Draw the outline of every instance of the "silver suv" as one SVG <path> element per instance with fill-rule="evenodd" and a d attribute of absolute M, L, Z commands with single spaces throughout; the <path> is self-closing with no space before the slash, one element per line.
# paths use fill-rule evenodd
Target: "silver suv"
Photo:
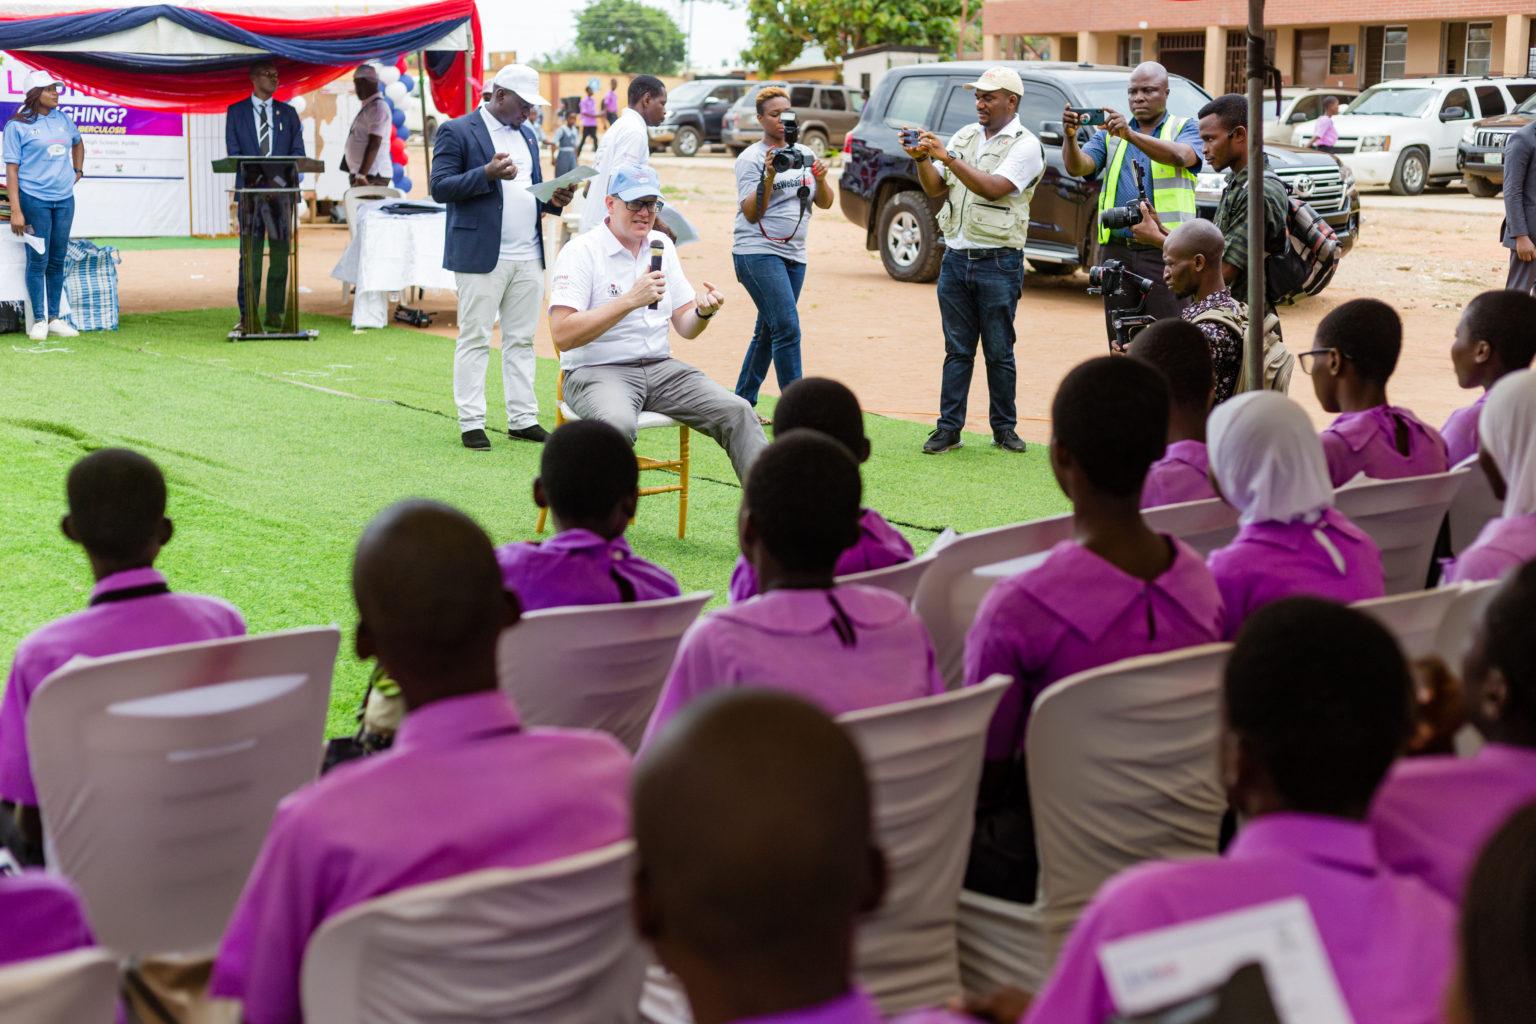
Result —
<path fill-rule="evenodd" d="M 859 121 L 864 103 L 862 91 L 851 87 L 825 83 L 768 81 L 754 84 L 726 114 L 722 128 L 722 140 L 733 157 L 762 139 L 762 130 L 756 115 L 756 96 L 764 87 L 777 86 L 786 90 L 801 127 L 800 142 L 816 152 L 822 154 L 830 148 L 841 148 L 847 134 Z"/>

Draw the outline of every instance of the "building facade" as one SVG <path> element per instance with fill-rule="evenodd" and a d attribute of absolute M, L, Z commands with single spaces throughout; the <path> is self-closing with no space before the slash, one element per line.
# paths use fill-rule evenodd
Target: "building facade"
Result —
<path fill-rule="evenodd" d="M 1501 0 L 1424 0 L 1409 4 L 1387 0 L 1268 0 L 1265 6 L 1267 47 L 1286 84 L 1361 89 L 1385 79 L 1439 75 L 1536 75 L 1536 3 Z M 1140 4 L 1122 0 L 986 0 L 983 12 L 983 42 L 986 59 L 1023 59 L 1025 37 L 1047 37 L 1052 59 L 1128 65 L 1156 59 L 1173 72 L 1201 83 L 1212 94 L 1244 90 L 1246 0 L 1149 0 Z"/>

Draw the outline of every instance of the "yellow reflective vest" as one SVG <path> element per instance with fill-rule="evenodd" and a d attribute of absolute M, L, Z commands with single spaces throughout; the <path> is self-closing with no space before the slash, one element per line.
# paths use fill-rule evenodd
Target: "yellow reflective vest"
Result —
<path fill-rule="evenodd" d="M 1171 231 L 1177 224 L 1194 219 L 1197 215 L 1195 192 L 1197 175 L 1189 169 L 1160 163 L 1154 160 L 1151 164 L 1150 198 L 1154 209 L 1165 228 Z M 1106 170 L 1099 196 L 1098 209 L 1101 216 L 1106 210 L 1129 201 L 1131 197 L 1118 197 L 1116 193 L 1121 169 L 1129 145 L 1113 135 L 1106 140 Z M 1167 116 L 1157 137 L 1164 141 L 1174 141 L 1188 119 Z M 1100 224 L 1099 244 L 1107 244 L 1111 237 L 1111 230 Z"/>

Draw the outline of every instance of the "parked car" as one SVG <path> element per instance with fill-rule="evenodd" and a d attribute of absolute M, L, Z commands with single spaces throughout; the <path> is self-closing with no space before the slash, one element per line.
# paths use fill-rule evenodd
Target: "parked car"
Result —
<path fill-rule="evenodd" d="M 895 67 L 882 78 L 846 144 L 838 197 L 845 216 L 866 229 L 866 248 L 879 251 L 888 275 L 901 281 L 927 281 L 936 278 L 943 251 L 942 237 L 919 184 L 915 162 L 897 145 L 897 129 L 904 125 L 931 129 L 944 138 L 975 119 L 974 93 L 963 88 L 990 65 L 974 62 L 948 62 Z M 1130 68 L 1049 62 L 1009 62 L 1026 86 L 1018 111 L 1022 123 L 1041 139 L 1047 163 L 1030 208 L 1031 227 L 1025 255 L 1034 271 L 1064 275 L 1097 262 L 1097 205 L 1100 182 L 1067 174 L 1061 158 L 1064 106 L 1125 108 Z M 1330 155 L 1313 150 L 1277 146 L 1265 148 L 1275 172 L 1328 221 L 1347 248 L 1359 231 L 1359 195 L 1346 169 Z M 1191 81 L 1171 75 L 1169 108 L 1178 116 L 1194 116 L 1211 97 Z M 1227 177 L 1207 171 L 1198 177 L 1197 204 L 1201 216 L 1212 218 Z"/>
<path fill-rule="evenodd" d="M 1479 119 L 1505 114 L 1536 92 L 1536 78 L 1444 77 L 1393 80 L 1372 86 L 1357 97 L 1347 113 L 1335 118 L 1338 137 L 1334 152 L 1353 171 L 1361 187 L 1387 187 L 1396 195 L 1417 195 L 1430 185 L 1446 185 L 1459 176 L 1458 145 L 1468 125 Z M 1299 142 L 1309 142 L 1312 132 L 1303 129 Z"/>
<path fill-rule="evenodd" d="M 649 145 L 653 152 L 670 144 L 673 154 L 692 158 L 705 144 L 720 143 L 722 122 L 726 112 L 752 84 L 740 79 L 697 79 L 682 84 L 669 91 L 664 119 L 659 125 L 649 129 Z"/>
<path fill-rule="evenodd" d="M 1461 172 L 1464 184 L 1472 195 L 1484 198 L 1496 197 L 1502 188 L 1504 148 L 1511 134 L 1536 118 L 1536 93 L 1532 93 L 1511 113 L 1476 121 L 1466 128 L 1458 146 L 1457 165 Z"/>
<path fill-rule="evenodd" d="M 1271 95 L 1267 92 L 1263 106 L 1265 144 L 1297 145 L 1300 126 L 1316 121 L 1322 112 L 1322 101 L 1329 96 L 1337 97 L 1342 112 L 1358 93 L 1353 89 L 1301 88 L 1290 87 L 1281 92 L 1281 104 L 1278 115 Z"/>
<path fill-rule="evenodd" d="M 756 82 L 727 113 L 722 130 L 723 140 L 731 155 L 737 155 L 747 147 L 761 140 L 762 132 L 756 113 L 756 96 L 764 88 L 775 85 L 788 90 L 791 107 L 800 122 L 801 142 L 817 153 L 842 146 L 849 130 L 858 123 L 864 104 L 862 90 L 835 84 L 799 82 Z"/>

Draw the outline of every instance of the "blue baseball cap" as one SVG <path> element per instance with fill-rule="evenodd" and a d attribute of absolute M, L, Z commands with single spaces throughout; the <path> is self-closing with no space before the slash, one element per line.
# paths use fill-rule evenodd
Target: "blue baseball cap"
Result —
<path fill-rule="evenodd" d="M 627 202 L 646 197 L 658 197 L 662 194 L 657 175 L 649 166 L 637 164 L 624 164 L 614 169 L 609 185 L 608 194 Z"/>

